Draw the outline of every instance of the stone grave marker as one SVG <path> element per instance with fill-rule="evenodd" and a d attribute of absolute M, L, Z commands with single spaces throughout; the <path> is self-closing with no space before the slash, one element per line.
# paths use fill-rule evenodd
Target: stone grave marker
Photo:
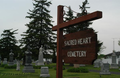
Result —
<path fill-rule="evenodd" d="M 3 63 L 3 64 L 7 64 L 7 58 L 4 58 Z"/>
<path fill-rule="evenodd" d="M 99 68 L 101 65 L 101 61 L 102 63 L 101 59 L 96 59 L 94 62 L 94 67 L 95 67 Z"/>
<path fill-rule="evenodd" d="M 118 66 L 120 67 L 120 57 L 118 60 Z M 118 69 L 120 70 L 120 68 Z"/>
<path fill-rule="evenodd" d="M 41 67 L 41 72 L 40 77 L 46 77 L 44 78 L 49 77 L 50 77 L 49 71 L 48 67 Z"/>
<path fill-rule="evenodd" d="M 17 65 L 16 70 L 19 71 L 20 69 L 20 63 L 19 52 L 18 54 L 17 59 L 17 63 L 16 61 Z"/>
<path fill-rule="evenodd" d="M 120 68 L 120 57 L 118 60 L 118 65 Z"/>
<path fill-rule="evenodd" d="M 118 66 L 116 62 L 116 55 L 114 51 L 113 50 L 112 59 L 112 63 L 110 67 L 110 68 L 117 69 L 118 69 Z"/>
<path fill-rule="evenodd" d="M 31 53 L 28 46 L 27 52 L 26 50 L 25 54 L 26 56 L 25 61 L 25 65 L 23 71 L 25 73 L 34 73 L 36 71 L 33 69 L 32 62 L 32 56 L 31 58 L 32 52 Z"/>
<path fill-rule="evenodd" d="M 16 70 L 18 70 L 19 72 L 20 68 L 20 60 L 17 60 L 17 65 Z"/>
<path fill-rule="evenodd" d="M 43 56 L 43 47 L 41 46 L 39 50 L 39 53 L 37 65 L 39 66 L 40 65 L 44 65 Z"/>
<path fill-rule="evenodd" d="M 21 65 L 23 65 L 23 57 L 20 62 Z"/>
<path fill-rule="evenodd" d="M 10 66 L 14 65 L 13 59 L 14 53 L 12 53 L 12 50 L 10 54 L 9 52 L 9 61 L 8 65 Z"/>
<path fill-rule="evenodd" d="M 17 64 L 17 59 L 15 59 L 14 62 L 14 64 Z"/>
<path fill-rule="evenodd" d="M 1 54 L 0 56 L 0 66 L 1 64 Z"/>
<path fill-rule="evenodd" d="M 110 75 L 112 73 L 109 72 L 110 64 L 108 63 L 103 63 L 102 67 L 101 65 L 101 70 L 100 75 Z"/>

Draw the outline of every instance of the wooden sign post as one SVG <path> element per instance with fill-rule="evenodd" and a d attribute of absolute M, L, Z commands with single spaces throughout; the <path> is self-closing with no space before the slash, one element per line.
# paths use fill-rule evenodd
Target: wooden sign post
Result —
<path fill-rule="evenodd" d="M 65 42 L 62 40 L 64 40 L 63 35 L 63 28 L 69 27 L 75 25 L 76 25 L 83 22 L 95 20 L 101 18 L 102 18 L 102 12 L 98 11 L 92 13 L 78 18 L 71 20 L 67 22 L 64 22 L 63 24 L 63 6 L 59 5 L 58 7 L 57 22 L 57 26 L 55 26 L 51 29 L 54 31 L 57 31 L 57 65 L 56 78 L 62 78 L 62 65 L 63 67 L 62 62 L 62 58 L 63 60 L 62 54 L 63 56 L 65 55 L 61 52 L 63 51 L 62 48 L 63 44 L 61 43 Z M 88 39 L 90 39 L 89 37 Z"/>

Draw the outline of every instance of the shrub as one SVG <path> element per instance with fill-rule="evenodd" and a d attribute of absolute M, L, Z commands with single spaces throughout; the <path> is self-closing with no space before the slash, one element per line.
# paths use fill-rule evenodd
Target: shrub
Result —
<path fill-rule="evenodd" d="M 8 64 L 1 64 L 0 67 L 3 67 L 7 65 Z"/>
<path fill-rule="evenodd" d="M 77 72 L 84 73 L 88 73 L 90 71 L 86 68 L 80 68 L 82 67 L 78 68 L 70 68 L 66 71 L 69 72 Z"/>
<path fill-rule="evenodd" d="M 10 65 L 5 65 L 4 68 L 11 69 L 15 69 L 16 67 L 16 65 L 8 66 Z"/>
<path fill-rule="evenodd" d="M 80 72 L 80 69 L 78 68 L 70 68 L 66 71 L 69 72 Z"/>
<path fill-rule="evenodd" d="M 86 68 L 80 68 L 81 73 L 88 73 L 90 71 Z"/>
<path fill-rule="evenodd" d="M 42 66 L 37 66 L 33 65 L 33 68 L 36 69 L 40 69 L 41 67 Z"/>

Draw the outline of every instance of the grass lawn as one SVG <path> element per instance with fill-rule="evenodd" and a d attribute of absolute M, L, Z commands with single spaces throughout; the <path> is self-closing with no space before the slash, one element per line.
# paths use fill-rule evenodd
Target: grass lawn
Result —
<path fill-rule="evenodd" d="M 35 69 L 35 73 L 22 73 L 23 66 L 21 66 L 21 70 L 19 71 L 14 70 L 16 69 L 5 69 L 2 67 L 0 67 L 0 78 L 41 78 L 39 77 L 40 75 L 40 69 Z M 67 72 L 67 68 L 66 70 L 63 70 L 63 78 L 72 78 L 76 77 L 81 78 L 100 78 L 100 77 L 99 73 L 90 72 L 88 73 L 73 73 Z M 53 67 L 52 69 L 49 69 L 50 78 L 56 78 L 56 71 Z M 101 78 L 120 78 L 120 75 L 116 75 L 112 74 L 113 75 L 102 75 Z M 95 68 L 92 66 L 85 66 L 89 69 L 101 70 L 99 68 Z M 54 64 L 50 64 L 54 67 L 57 65 Z M 118 71 L 114 69 L 115 70 L 110 70 L 113 71 Z M 67 64 L 66 67 L 68 67 Z"/>

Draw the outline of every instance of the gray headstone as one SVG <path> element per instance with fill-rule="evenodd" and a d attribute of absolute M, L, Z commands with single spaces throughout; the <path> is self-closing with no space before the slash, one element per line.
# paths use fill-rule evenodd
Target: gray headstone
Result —
<path fill-rule="evenodd" d="M 43 47 L 41 46 L 39 50 L 39 53 L 37 65 L 44 65 L 43 56 Z"/>
<path fill-rule="evenodd" d="M 118 65 L 120 68 L 120 59 L 118 59 Z"/>
<path fill-rule="evenodd" d="M 10 52 L 12 53 L 9 53 L 9 64 L 7 65 L 11 66 L 14 65 L 13 59 L 14 53 Z"/>
<path fill-rule="evenodd" d="M 17 65 L 17 60 L 16 59 L 13 61 L 15 65 L 16 63 Z"/>
<path fill-rule="evenodd" d="M 107 63 L 103 63 L 103 66 L 101 66 L 101 70 L 100 74 L 107 75 L 111 74 L 109 71 L 110 66 L 109 68 L 110 65 Z"/>
<path fill-rule="evenodd" d="M 0 66 L 1 64 L 1 54 L 0 56 Z"/>
<path fill-rule="evenodd" d="M 116 62 L 116 56 L 115 52 L 113 52 L 112 57 L 112 63 L 110 68 L 118 69 L 118 66 Z"/>
<path fill-rule="evenodd" d="M 22 66 L 23 64 L 23 59 L 22 57 L 20 64 L 21 63 Z"/>
<path fill-rule="evenodd" d="M 32 63 L 35 63 L 34 59 L 32 59 Z"/>
<path fill-rule="evenodd" d="M 3 63 L 3 64 L 7 64 L 7 58 L 4 58 Z"/>
<path fill-rule="evenodd" d="M 96 59 L 94 62 L 94 67 L 95 67 L 99 68 L 101 65 L 101 61 L 102 63 L 101 59 Z"/>
<path fill-rule="evenodd" d="M 49 71 L 48 67 L 41 67 L 41 72 L 40 77 L 50 77 L 49 72 Z"/>
<path fill-rule="evenodd" d="M 28 47 L 28 49 L 25 53 L 26 56 L 25 61 L 25 65 L 23 71 L 25 73 L 34 73 L 36 71 L 33 69 L 32 62 L 32 56 L 31 58 L 32 52 L 31 53 Z"/>
<path fill-rule="evenodd" d="M 20 62 L 21 61 L 17 60 L 17 65 L 16 70 L 18 70 L 19 72 L 20 68 Z"/>

